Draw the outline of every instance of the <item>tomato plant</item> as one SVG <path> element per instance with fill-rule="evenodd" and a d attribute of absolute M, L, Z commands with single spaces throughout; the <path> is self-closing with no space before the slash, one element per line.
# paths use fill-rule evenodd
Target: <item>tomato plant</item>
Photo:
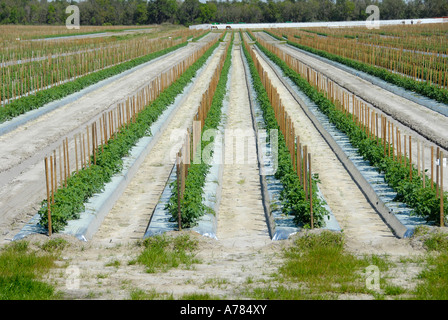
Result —
<path fill-rule="evenodd" d="M 123 159 L 137 142 L 141 138 L 147 134 L 149 128 L 169 105 L 173 103 L 177 95 L 181 94 L 183 90 L 195 75 L 197 71 L 206 61 L 220 43 L 216 42 L 174 82 L 166 89 L 148 106 L 140 112 L 135 122 L 131 122 L 118 133 L 105 145 L 97 151 L 97 163 L 81 170 L 76 174 L 71 175 L 67 182 L 67 187 L 56 190 L 54 197 L 54 202 L 51 206 L 52 232 L 56 232 L 60 231 L 66 226 L 67 221 L 79 218 L 80 213 L 85 209 L 84 205 L 92 195 L 103 190 L 106 183 L 110 181 L 113 175 L 117 173 L 122 169 Z M 42 205 L 39 211 L 40 219 L 40 224 L 44 226 L 48 225 L 47 204 L 47 200 L 43 200 Z"/>

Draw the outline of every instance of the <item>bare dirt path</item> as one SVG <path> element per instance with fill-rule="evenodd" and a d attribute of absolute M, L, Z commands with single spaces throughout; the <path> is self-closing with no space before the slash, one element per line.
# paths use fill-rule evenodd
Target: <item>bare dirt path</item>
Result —
<path fill-rule="evenodd" d="M 199 46 L 203 46 L 206 42 L 218 36 L 218 33 L 212 33 L 198 42 L 190 45 L 160 60 L 156 64 L 151 64 L 92 92 L 75 101 L 57 109 L 12 131 L 0 137 L 0 173 L 1 177 L 0 186 L 0 227 L 1 241 L 9 241 L 20 229 L 37 211 L 41 202 L 45 197 L 45 173 L 42 159 L 61 143 L 61 139 L 86 129 L 85 126 L 91 119 L 131 94 L 138 88 L 156 78 L 159 74 L 182 60 Z"/>
<path fill-rule="evenodd" d="M 236 44 L 232 53 L 232 65 L 230 99 L 226 130 L 245 132 L 244 136 L 236 136 L 236 139 L 225 139 L 225 153 L 229 154 L 229 148 L 233 148 L 232 159 L 227 156 L 223 172 L 222 193 L 219 214 L 217 235 L 220 246 L 220 252 L 224 257 L 232 255 L 236 259 L 245 263 L 247 268 L 251 268 L 251 258 L 258 250 L 268 252 L 271 241 L 267 228 L 262 200 L 255 144 L 255 134 L 250 124 L 252 120 L 243 64 L 240 52 L 241 48 L 237 41 L 240 35 L 235 35 Z M 222 272 L 227 272 L 225 265 Z"/>

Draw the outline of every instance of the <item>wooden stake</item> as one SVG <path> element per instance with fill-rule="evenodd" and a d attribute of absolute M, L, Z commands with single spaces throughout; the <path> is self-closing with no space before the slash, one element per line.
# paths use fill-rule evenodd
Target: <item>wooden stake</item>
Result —
<path fill-rule="evenodd" d="M 376 135 L 377 145 L 379 145 L 379 138 L 378 123 L 378 115 L 379 114 L 375 113 L 375 117 Z"/>
<path fill-rule="evenodd" d="M 182 230 L 181 221 L 181 209 L 180 202 L 181 198 L 180 181 L 180 155 L 178 152 L 177 159 L 176 167 L 177 183 L 177 198 L 178 216 L 178 225 L 179 231 Z"/>
<path fill-rule="evenodd" d="M 89 129 L 87 124 L 86 128 L 86 132 L 87 136 L 86 135 L 87 145 L 87 155 L 86 153 L 87 159 L 87 163 L 89 167 L 91 165 L 90 148 L 90 144 Z"/>
<path fill-rule="evenodd" d="M 440 226 L 443 227 L 444 225 L 444 205 L 443 182 L 443 153 L 444 152 L 440 151 L 439 163 L 440 169 L 440 213 Z"/>
<path fill-rule="evenodd" d="M 304 188 L 306 196 L 307 198 L 308 196 L 307 190 L 308 192 L 307 183 L 307 154 L 308 154 L 307 150 L 307 146 L 305 144 L 303 153 L 304 165 L 304 170 L 303 174 L 304 178 Z"/>
<path fill-rule="evenodd" d="M 410 181 L 412 181 L 412 144 L 411 137 L 409 134 L 409 159 L 410 157 L 409 161 L 410 175 Z"/>
<path fill-rule="evenodd" d="M 308 154 L 309 172 L 309 190 L 310 208 L 311 225 L 311 229 L 315 228 L 314 227 L 313 216 L 313 204 L 312 195 L 313 197 L 312 188 L 312 181 L 311 158 L 311 154 Z"/>
<path fill-rule="evenodd" d="M 395 152 L 396 148 L 395 143 L 394 130 L 394 126 L 392 122 L 391 126 L 391 130 L 392 144 L 392 156 L 394 162 L 395 160 Z"/>
<path fill-rule="evenodd" d="M 62 167 L 63 169 L 62 164 L 62 159 L 61 146 L 59 146 L 59 163 L 60 179 L 60 186 L 63 187 L 63 178 Z"/>
<path fill-rule="evenodd" d="M 76 172 L 77 174 L 79 170 L 78 163 L 78 154 L 77 141 L 76 136 L 77 138 L 76 134 L 74 137 L 75 147 L 75 156 L 76 168 Z"/>
<path fill-rule="evenodd" d="M 66 188 L 67 186 L 67 165 L 66 152 L 66 148 L 64 140 L 62 143 L 63 145 L 63 151 L 64 167 L 64 182 Z"/>
<path fill-rule="evenodd" d="M 391 153 L 391 130 L 390 121 L 387 121 L 388 139 L 387 138 L 388 142 L 388 156 L 390 159 Z"/>
<path fill-rule="evenodd" d="M 95 122 L 91 124 L 92 136 L 92 152 L 94 160 L 94 165 L 96 165 L 96 143 L 95 126 L 96 122 Z"/>
<path fill-rule="evenodd" d="M 427 187 L 426 186 L 426 180 L 425 163 L 425 148 L 423 142 L 422 145 L 422 176 L 423 188 Z"/>
<path fill-rule="evenodd" d="M 65 142 L 66 144 L 67 161 L 67 178 L 70 178 L 70 165 L 69 156 L 68 143 L 68 139 L 67 136 Z"/>
<path fill-rule="evenodd" d="M 436 197 L 440 196 L 439 195 L 439 167 L 440 161 L 439 157 L 440 149 L 441 148 L 437 147 L 436 154 L 436 187 Z"/>
<path fill-rule="evenodd" d="M 53 154 L 54 170 L 54 188 L 57 189 L 57 174 L 56 157 L 56 150 L 53 150 Z"/>
<path fill-rule="evenodd" d="M 417 169 L 418 175 L 419 177 L 421 172 L 420 169 L 420 140 L 417 139 Z"/>
<path fill-rule="evenodd" d="M 83 158 L 83 167 L 84 169 L 87 165 L 86 151 L 85 144 L 85 136 L 83 132 L 82 137 L 82 142 Z"/>
<path fill-rule="evenodd" d="M 48 231 L 50 237 L 52 235 L 51 226 L 51 211 L 50 194 L 49 187 L 48 168 L 48 160 L 46 156 L 45 159 L 45 168 L 46 182 L 47 200 L 47 205 L 48 223 Z"/>
<path fill-rule="evenodd" d="M 301 161 L 300 157 L 301 149 L 300 138 L 298 135 L 296 138 L 296 172 L 299 178 L 299 181 L 302 182 L 301 177 Z"/>
<path fill-rule="evenodd" d="M 434 148 L 435 147 L 431 146 L 431 166 L 430 164 L 431 168 L 431 179 L 430 183 L 431 185 L 431 189 L 435 188 L 434 187 Z"/>
<path fill-rule="evenodd" d="M 103 131 L 102 117 L 99 117 L 99 124 L 100 138 L 101 150 L 104 151 L 103 145 L 104 145 L 103 135 L 104 129 Z"/>

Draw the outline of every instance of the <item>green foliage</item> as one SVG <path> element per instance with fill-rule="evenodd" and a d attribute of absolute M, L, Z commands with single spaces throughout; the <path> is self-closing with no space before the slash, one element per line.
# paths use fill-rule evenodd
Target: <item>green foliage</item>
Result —
<path fill-rule="evenodd" d="M 198 219 L 211 209 L 206 207 L 203 203 L 203 189 L 206 177 L 211 165 L 201 161 L 201 163 L 191 163 L 188 170 L 188 175 L 185 184 L 184 196 L 180 203 L 181 211 L 181 227 L 188 228 L 196 225 Z M 233 33 L 231 42 L 227 52 L 225 61 L 222 68 L 220 76 L 213 98 L 210 108 L 205 120 L 202 132 L 212 129 L 216 129 L 221 121 L 222 110 L 223 101 L 227 91 L 226 87 L 231 61 L 231 52 L 233 44 Z M 177 192 L 176 180 L 172 185 L 173 193 L 166 207 L 171 214 L 173 221 L 177 221 L 178 217 Z M 201 153 L 211 143 L 213 143 L 213 138 L 208 141 L 201 139 L 200 149 L 196 151 Z"/>
<path fill-rule="evenodd" d="M 60 0 L 50 2 L 1 0 L 0 5 L 0 24 L 20 23 L 27 24 L 40 24 L 51 23 L 61 25 L 65 22 L 66 17 L 65 8 L 71 4 L 76 4 L 80 10 L 81 25 L 123 25 L 175 23 L 181 23 L 187 25 L 194 23 L 217 22 L 224 23 L 228 22 L 241 23 L 285 22 L 340 21 L 363 21 L 367 19 L 368 15 L 365 11 L 367 3 L 363 0 L 324 1 L 320 0 L 294 1 L 285 0 L 273 1 L 208 1 L 204 3 L 199 1 L 151 0 L 146 2 L 126 0 L 121 1 L 101 0 L 75 1 Z M 440 17 L 446 15 L 447 9 L 446 1 L 441 0 L 423 1 L 412 1 L 393 0 L 389 1 L 369 1 L 368 4 L 377 4 L 381 12 L 381 19 L 408 19 Z"/>
<path fill-rule="evenodd" d="M 253 81 L 253 86 L 257 96 L 257 100 L 263 112 L 263 117 L 267 130 L 278 130 L 278 166 L 275 177 L 281 181 L 283 188 L 281 194 L 281 198 L 283 206 L 282 209 L 285 214 L 290 214 L 294 215 L 296 222 L 306 227 L 311 226 L 310 203 L 307 199 L 299 178 L 294 170 L 289 151 L 286 145 L 284 137 L 280 130 L 272 107 L 265 89 L 263 85 L 250 55 L 243 45 L 244 52 L 248 62 Z M 313 194 L 313 220 L 314 226 L 319 227 L 323 225 L 325 216 L 329 214 L 324 207 L 322 202 L 317 195 L 317 182 L 314 176 L 312 180 Z"/>
<path fill-rule="evenodd" d="M 419 280 L 414 292 L 415 296 L 415 299 L 422 300 L 448 300 L 448 240 L 447 233 L 437 232 L 430 235 L 425 241 L 425 245 L 432 254 L 428 255 L 427 261 L 428 265 L 418 276 Z"/>
<path fill-rule="evenodd" d="M 328 118 L 330 122 L 347 135 L 352 145 L 358 149 L 359 154 L 380 172 L 385 173 L 385 180 L 397 193 L 396 200 L 407 204 L 409 207 L 414 209 L 414 214 L 423 217 L 429 221 L 438 222 L 440 213 L 440 201 L 436 199 L 435 189 L 431 189 L 428 182 L 424 189 L 422 178 L 418 177 L 417 170 L 413 167 L 412 182 L 410 178 L 409 159 L 407 159 L 408 167 L 405 167 L 394 161 L 392 157 L 385 156 L 383 151 L 382 140 L 379 144 L 373 139 L 368 137 L 364 130 L 357 125 L 352 119 L 336 108 L 332 102 L 314 88 L 304 79 L 286 65 L 286 63 L 263 47 L 257 41 L 257 44 L 262 51 L 281 68 L 285 75 L 291 79 L 318 107 Z M 445 206 L 445 217 L 448 213 L 448 206 Z M 447 200 L 447 194 L 445 191 L 444 198 L 445 204 Z M 430 181 L 428 177 L 425 177 L 426 181 Z"/>
<path fill-rule="evenodd" d="M 38 109 L 46 104 L 63 98 L 71 94 L 79 91 L 87 87 L 132 68 L 161 56 L 187 45 L 187 41 L 175 46 L 146 55 L 118 65 L 89 74 L 67 83 L 44 90 L 40 91 L 33 95 L 25 96 L 15 100 L 1 108 L 0 109 L 0 123 L 4 122 L 34 109 Z"/>
<path fill-rule="evenodd" d="M 365 259 L 361 259 L 349 253 L 344 250 L 344 239 L 342 234 L 325 230 L 318 234 L 305 233 L 294 236 L 292 245 L 284 249 L 284 261 L 279 268 L 278 280 L 286 286 L 280 286 L 254 289 L 252 294 L 255 299 L 307 300 L 312 299 L 336 299 L 338 294 L 350 294 L 367 293 L 361 272 L 370 263 Z"/>
<path fill-rule="evenodd" d="M 54 264 L 55 257 L 50 254 L 39 254 L 29 248 L 28 242 L 24 241 L 19 241 L 11 244 L 4 248 L 0 253 L 0 300 L 39 300 L 54 299 L 56 296 L 53 287 L 39 280 L 39 277 L 49 270 Z"/>
<path fill-rule="evenodd" d="M 172 268 L 176 268 L 182 264 L 186 265 L 187 267 L 194 263 L 198 263 L 198 260 L 194 258 L 194 253 L 197 248 L 197 241 L 191 238 L 187 235 L 182 235 L 175 237 L 169 237 L 165 235 L 160 235 L 148 238 L 143 241 L 144 250 L 141 253 L 136 260 L 137 263 L 142 264 L 146 266 L 146 272 L 153 273 L 160 271 L 166 271 Z"/>
<path fill-rule="evenodd" d="M 91 196 L 103 190 L 106 183 L 110 181 L 113 175 L 119 172 L 122 168 L 122 158 L 126 156 L 139 139 L 148 134 L 148 130 L 152 124 L 169 105 L 173 103 L 177 95 L 179 95 L 194 76 L 199 68 L 203 65 L 208 57 L 219 44 L 217 43 L 210 48 L 172 84 L 155 99 L 152 103 L 139 113 L 135 123 L 132 122 L 118 133 L 115 138 L 108 141 L 108 144 L 103 146 L 103 150 L 98 150 L 97 157 L 97 163 L 81 170 L 76 174 L 71 175 L 67 182 L 67 187 L 59 189 L 54 193 L 55 203 L 51 205 L 52 230 L 55 232 L 61 231 L 66 225 L 69 220 L 78 219 L 81 213 L 85 208 L 85 204 Z M 47 201 L 44 200 L 39 211 L 40 219 L 40 224 L 44 226 L 48 226 L 47 205 Z"/>

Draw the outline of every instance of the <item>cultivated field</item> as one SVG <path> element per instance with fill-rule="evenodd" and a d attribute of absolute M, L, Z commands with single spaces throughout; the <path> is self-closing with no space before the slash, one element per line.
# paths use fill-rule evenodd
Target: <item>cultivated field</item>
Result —
<path fill-rule="evenodd" d="M 448 86 L 448 23 L 384 27 L 374 31 L 363 27 L 206 31 L 171 26 L 121 27 L 90 27 L 74 34 L 57 27 L 1 26 L 0 77 L 0 245 L 0 299 L 275 299 L 279 300 L 330 299 L 447 299 L 448 275 L 443 269 L 448 256 L 447 222 Z M 16 257 L 31 257 L 27 270 L 10 266 L 23 264 Z"/>

